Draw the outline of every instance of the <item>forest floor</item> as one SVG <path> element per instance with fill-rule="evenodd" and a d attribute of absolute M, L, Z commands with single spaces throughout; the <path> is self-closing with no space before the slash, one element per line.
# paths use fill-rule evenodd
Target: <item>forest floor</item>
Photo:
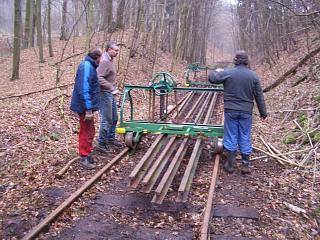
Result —
<path fill-rule="evenodd" d="M 253 145 L 268 152 L 261 139 L 271 144 L 284 153 L 298 151 L 289 155 L 289 164 L 281 163 L 271 156 L 253 160 L 253 173 L 245 178 L 238 171 L 231 176 L 221 171 L 216 190 L 215 205 L 249 206 L 259 210 L 259 220 L 233 219 L 215 219 L 211 226 L 211 233 L 215 235 L 229 235 L 246 237 L 250 239 L 318 239 L 320 234 L 319 167 L 319 150 L 316 135 L 319 131 L 320 72 L 311 68 L 320 64 L 319 58 L 314 58 L 307 66 L 302 68 L 281 85 L 265 95 L 269 114 L 268 122 L 260 122 L 256 112 L 254 116 L 253 137 Z M 71 159 L 77 156 L 77 117 L 69 111 L 69 104 L 76 68 L 83 57 L 83 39 L 75 39 L 66 50 L 64 57 L 80 54 L 62 63 L 60 71 L 61 76 L 58 84 L 67 86 L 24 96 L 0 99 L 0 213 L 0 239 L 20 239 L 97 171 L 84 171 L 77 161 L 61 179 L 55 177 L 57 172 Z M 149 136 L 143 140 L 136 152 L 125 158 L 79 199 L 53 223 L 46 233 L 40 235 L 39 239 L 197 239 L 210 181 L 213 163 L 205 151 L 197 170 L 190 199 L 186 205 L 166 200 L 163 205 L 155 206 L 150 203 L 150 196 L 128 189 L 128 176 L 143 154 L 152 142 L 153 136 Z M 55 55 L 52 59 L 45 55 L 46 62 L 39 64 L 36 50 L 30 49 L 22 51 L 20 79 L 16 81 L 10 81 L 12 58 L 0 58 L 0 82 L 1 98 L 48 89 L 56 86 L 57 71 L 64 42 L 54 43 Z M 306 50 L 302 48 L 289 55 L 283 55 L 271 69 L 266 65 L 252 66 L 260 74 L 264 88 L 278 78 L 305 54 Z M 151 61 L 146 57 L 149 53 L 142 49 L 130 62 L 126 83 L 147 84 L 151 77 Z M 160 51 L 155 70 L 170 71 L 172 56 Z M 126 69 L 128 52 L 126 47 L 122 47 L 118 65 L 119 79 L 123 79 Z M 98 170 L 121 150 L 115 148 L 112 156 L 99 156 Z M 128 32 L 122 37 L 120 32 L 111 38 L 130 46 Z M 306 213 L 297 213 L 289 207 L 288 203 L 304 209 Z M 178 65 L 175 71 L 182 82 L 183 65 Z M 98 34 L 93 40 L 96 44 L 102 45 L 104 37 Z M 256 150 L 251 157 L 255 158 L 265 155 Z M 297 85 L 292 86 L 307 73 L 307 78 Z M 289 144 L 285 144 L 289 134 L 294 140 Z M 142 109 L 146 108 L 146 103 L 140 99 Z M 302 167 L 296 167 L 291 163 L 301 163 Z M 136 110 L 142 116 L 145 112 Z M 297 127 L 297 123 L 302 126 L 302 130 Z"/>

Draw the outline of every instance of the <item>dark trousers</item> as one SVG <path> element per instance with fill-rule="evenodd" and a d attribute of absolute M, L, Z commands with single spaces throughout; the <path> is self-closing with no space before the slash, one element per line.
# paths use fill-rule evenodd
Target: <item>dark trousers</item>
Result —
<path fill-rule="evenodd" d="M 105 91 L 100 93 L 100 104 L 99 108 L 100 118 L 100 124 L 98 142 L 100 145 L 104 145 L 108 143 L 108 141 L 115 139 L 115 135 L 116 127 L 118 119 L 117 111 L 116 100 L 114 96 L 111 92 Z"/>
<path fill-rule="evenodd" d="M 95 134 L 94 120 L 89 120 L 91 121 L 85 120 L 84 121 L 85 115 L 84 113 L 79 113 L 80 130 L 79 133 L 79 152 L 80 156 L 87 156 L 92 152 L 93 148 L 93 141 Z"/>

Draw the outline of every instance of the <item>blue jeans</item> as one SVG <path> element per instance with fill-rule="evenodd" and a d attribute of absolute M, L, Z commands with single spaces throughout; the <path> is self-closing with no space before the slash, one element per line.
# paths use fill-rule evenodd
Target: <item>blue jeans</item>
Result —
<path fill-rule="evenodd" d="M 100 104 L 99 108 L 100 118 L 100 124 L 98 142 L 101 145 L 106 145 L 108 141 L 115 139 L 115 132 L 118 119 L 116 101 L 114 95 L 107 91 L 101 91 L 100 96 Z"/>
<path fill-rule="evenodd" d="M 248 113 L 240 112 L 225 112 L 224 129 L 224 148 L 230 151 L 235 151 L 239 148 L 242 154 L 250 155 L 252 151 L 251 140 L 252 117 L 252 114 Z"/>

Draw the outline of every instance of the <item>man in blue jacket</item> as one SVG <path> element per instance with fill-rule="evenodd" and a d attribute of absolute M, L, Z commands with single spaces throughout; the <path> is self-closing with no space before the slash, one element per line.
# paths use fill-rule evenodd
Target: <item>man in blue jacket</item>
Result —
<path fill-rule="evenodd" d="M 225 117 L 224 124 L 224 148 L 227 153 L 227 158 L 224 167 L 225 171 L 232 173 L 234 170 L 234 164 L 237 150 L 239 146 L 242 158 L 242 165 L 241 172 L 244 174 L 250 173 L 250 164 L 249 157 L 252 151 L 251 140 L 252 116 L 253 105 L 255 100 L 262 120 L 266 120 L 267 114 L 265 102 L 259 79 L 256 73 L 248 68 L 249 61 L 247 53 L 241 50 L 236 53 L 234 60 L 235 67 L 219 71 L 214 71 L 209 74 L 209 81 L 214 84 L 223 84 L 224 88 L 224 113 Z"/>
<path fill-rule="evenodd" d="M 78 113 L 79 117 L 80 126 L 79 137 L 79 153 L 81 157 L 81 162 L 83 166 L 87 169 L 92 169 L 95 167 L 93 163 L 93 159 L 90 154 L 93 149 L 93 140 L 95 135 L 94 118 L 93 112 L 98 111 L 99 107 L 99 94 L 100 90 L 98 80 L 96 69 L 98 66 L 102 53 L 100 49 L 96 48 L 89 51 L 89 52 L 85 58 L 78 67 L 76 75 L 74 88 L 72 96 L 70 109 L 73 111 Z"/>

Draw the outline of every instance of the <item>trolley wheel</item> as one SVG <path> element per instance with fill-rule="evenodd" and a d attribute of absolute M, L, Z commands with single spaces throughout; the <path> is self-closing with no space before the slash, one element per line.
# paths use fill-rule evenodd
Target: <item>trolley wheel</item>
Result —
<path fill-rule="evenodd" d="M 135 149 L 137 145 L 137 141 L 136 143 L 134 140 L 135 135 L 134 132 L 127 132 L 125 136 L 125 142 L 126 146 L 132 149 Z"/>
<path fill-rule="evenodd" d="M 212 139 L 212 149 L 214 154 L 219 154 L 223 152 L 223 142 L 221 138 L 216 138 Z"/>

